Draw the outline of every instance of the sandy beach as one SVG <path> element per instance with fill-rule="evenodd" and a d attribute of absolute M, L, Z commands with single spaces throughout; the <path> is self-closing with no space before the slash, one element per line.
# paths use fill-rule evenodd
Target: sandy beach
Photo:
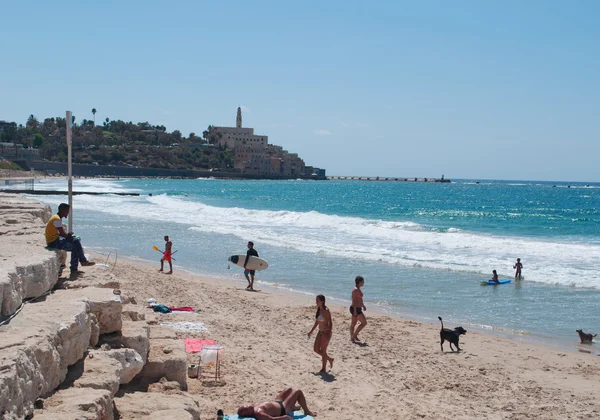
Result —
<path fill-rule="evenodd" d="M 472 332 L 461 337 L 461 353 L 453 353 L 440 351 L 438 326 L 367 312 L 368 324 L 360 336 L 366 345 L 350 343 L 348 330 L 350 318 L 346 307 L 330 304 L 335 329 L 328 352 L 336 359 L 331 373 L 319 375 L 320 359 L 312 350 L 313 340 L 306 337 L 313 324 L 315 313 L 314 297 L 291 294 L 277 289 L 264 289 L 257 292 L 245 291 L 245 281 L 213 279 L 176 270 L 173 275 L 158 274 L 156 266 L 120 258 L 113 272 L 120 281 L 123 296 L 134 296 L 139 305 L 145 305 L 146 299 L 152 297 L 167 305 L 194 307 L 199 313 L 193 317 L 206 325 L 208 333 L 178 333 L 179 337 L 209 338 L 226 347 L 223 365 L 225 385 L 214 387 L 203 380 L 189 379 L 189 393 L 198 398 L 203 418 L 210 419 L 219 407 L 232 414 L 242 404 L 268 400 L 286 385 L 304 390 L 310 407 L 322 419 L 389 418 L 455 418 L 517 419 L 534 418 L 555 419 L 600 418 L 600 359 L 593 343 L 590 354 L 573 352 Z M 190 315 L 156 315 L 158 321 L 186 321 Z M 106 268 L 96 266 L 87 270 L 90 277 Z M 197 362 L 198 356 L 187 355 L 189 363 Z M 365 305 L 369 307 L 368 287 L 365 287 Z M 143 309 L 149 318 L 155 315 L 149 309 Z"/>

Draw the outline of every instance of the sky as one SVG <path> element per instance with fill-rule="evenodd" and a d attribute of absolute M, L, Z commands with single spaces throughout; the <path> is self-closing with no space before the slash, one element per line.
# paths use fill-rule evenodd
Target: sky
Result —
<path fill-rule="evenodd" d="M 243 125 L 303 158 L 308 165 L 326 168 L 329 175 L 428 177 L 574 181 L 600 181 L 600 24 L 600 2 L 593 0 L 567 1 L 336 1 L 135 1 L 71 2 L 57 1 L 4 2 L 0 27 L 0 119 L 24 124 L 30 113 L 41 119 L 72 111 L 78 120 L 92 119 L 91 108 L 97 108 L 96 122 L 106 118 L 165 125 L 169 131 L 201 133 L 209 125 L 234 126 L 237 106 L 243 107 Z"/>

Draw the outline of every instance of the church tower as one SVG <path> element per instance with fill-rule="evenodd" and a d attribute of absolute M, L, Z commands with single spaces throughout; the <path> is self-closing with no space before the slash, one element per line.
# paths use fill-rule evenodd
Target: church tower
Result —
<path fill-rule="evenodd" d="M 242 120 L 241 107 L 238 107 L 237 112 L 236 124 L 236 128 L 242 128 Z"/>

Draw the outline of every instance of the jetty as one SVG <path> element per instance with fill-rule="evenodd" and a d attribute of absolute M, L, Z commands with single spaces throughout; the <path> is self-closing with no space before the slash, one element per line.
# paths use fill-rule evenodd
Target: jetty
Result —
<path fill-rule="evenodd" d="M 395 177 L 373 177 L 351 176 L 327 176 L 327 180 L 343 180 L 376 181 L 404 182 L 426 182 L 445 183 L 449 183 L 452 181 L 450 179 L 440 178 L 421 178 L 415 177 L 411 178 Z"/>

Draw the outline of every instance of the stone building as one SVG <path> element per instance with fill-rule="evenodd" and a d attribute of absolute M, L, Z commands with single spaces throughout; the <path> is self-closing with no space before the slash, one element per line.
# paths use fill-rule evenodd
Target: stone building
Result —
<path fill-rule="evenodd" d="M 279 146 L 268 144 L 268 136 L 254 135 L 254 128 L 243 128 L 241 108 L 237 108 L 236 127 L 212 127 L 213 132 L 221 135 L 217 143 L 218 147 L 226 147 L 234 151 L 234 168 L 246 174 L 280 177 L 305 177 L 305 163 L 296 153 L 290 153 Z"/>

